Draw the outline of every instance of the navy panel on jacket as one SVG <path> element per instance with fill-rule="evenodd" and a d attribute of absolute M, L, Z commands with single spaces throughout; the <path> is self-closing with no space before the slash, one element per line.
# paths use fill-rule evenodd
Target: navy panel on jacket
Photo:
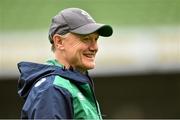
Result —
<path fill-rule="evenodd" d="M 65 89 L 58 86 L 53 85 L 54 76 L 48 76 L 50 77 L 43 78 L 36 83 L 32 88 L 23 107 L 22 114 L 21 118 L 25 119 L 31 117 L 31 118 L 40 119 L 38 118 L 44 119 L 42 118 L 51 119 L 59 119 L 63 118 L 65 119 L 69 119 L 73 118 L 73 110 L 71 100 L 71 94 Z M 51 93 L 53 94 L 48 94 Z"/>

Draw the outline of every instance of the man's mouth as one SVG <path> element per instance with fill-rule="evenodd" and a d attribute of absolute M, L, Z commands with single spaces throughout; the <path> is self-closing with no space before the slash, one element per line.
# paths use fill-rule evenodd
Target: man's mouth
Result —
<path fill-rule="evenodd" d="M 93 53 L 86 53 L 82 55 L 86 56 L 85 57 L 93 59 L 95 58 L 95 54 Z"/>

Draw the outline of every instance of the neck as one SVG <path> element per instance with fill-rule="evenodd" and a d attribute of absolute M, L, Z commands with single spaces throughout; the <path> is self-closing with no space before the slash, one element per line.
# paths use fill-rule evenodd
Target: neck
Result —
<path fill-rule="evenodd" d="M 66 69 L 71 69 L 81 72 L 79 73 L 85 74 L 87 70 L 82 69 L 81 67 L 77 67 L 69 64 L 67 61 L 67 60 L 64 59 L 63 54 L 59 53 L 55 53 L 55 58 L 58 62 L 59 63 L 63 65 Z"/>

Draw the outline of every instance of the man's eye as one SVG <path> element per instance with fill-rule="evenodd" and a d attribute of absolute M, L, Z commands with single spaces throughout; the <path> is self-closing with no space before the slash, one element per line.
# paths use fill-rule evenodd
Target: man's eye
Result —
<path fill-rule="evenodd" d="M 89 37 L 85 37 L 85 38 L 82 39 L 84 40 L 89 40 Z"/>
<path fill-rule="evenodd" d="M 86 43 L 89 42 L 89 37 L 84 37 L 82 40 L 82 42 Z"/>
<path fill-rule="evenodd" d="M 98 37 L 94 39 L 97 41 L 98 39 Z"/>

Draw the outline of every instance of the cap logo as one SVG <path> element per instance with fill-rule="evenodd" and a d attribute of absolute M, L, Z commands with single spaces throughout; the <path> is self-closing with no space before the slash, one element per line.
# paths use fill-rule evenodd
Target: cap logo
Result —
<path fill-rule="evenodd" d="M 82 10 L 81 9 L 81 14 L 85 16 L 90 20 L 93 20 L 91 21 L 95 22 L 93 19 L 86 11 Z"/>

